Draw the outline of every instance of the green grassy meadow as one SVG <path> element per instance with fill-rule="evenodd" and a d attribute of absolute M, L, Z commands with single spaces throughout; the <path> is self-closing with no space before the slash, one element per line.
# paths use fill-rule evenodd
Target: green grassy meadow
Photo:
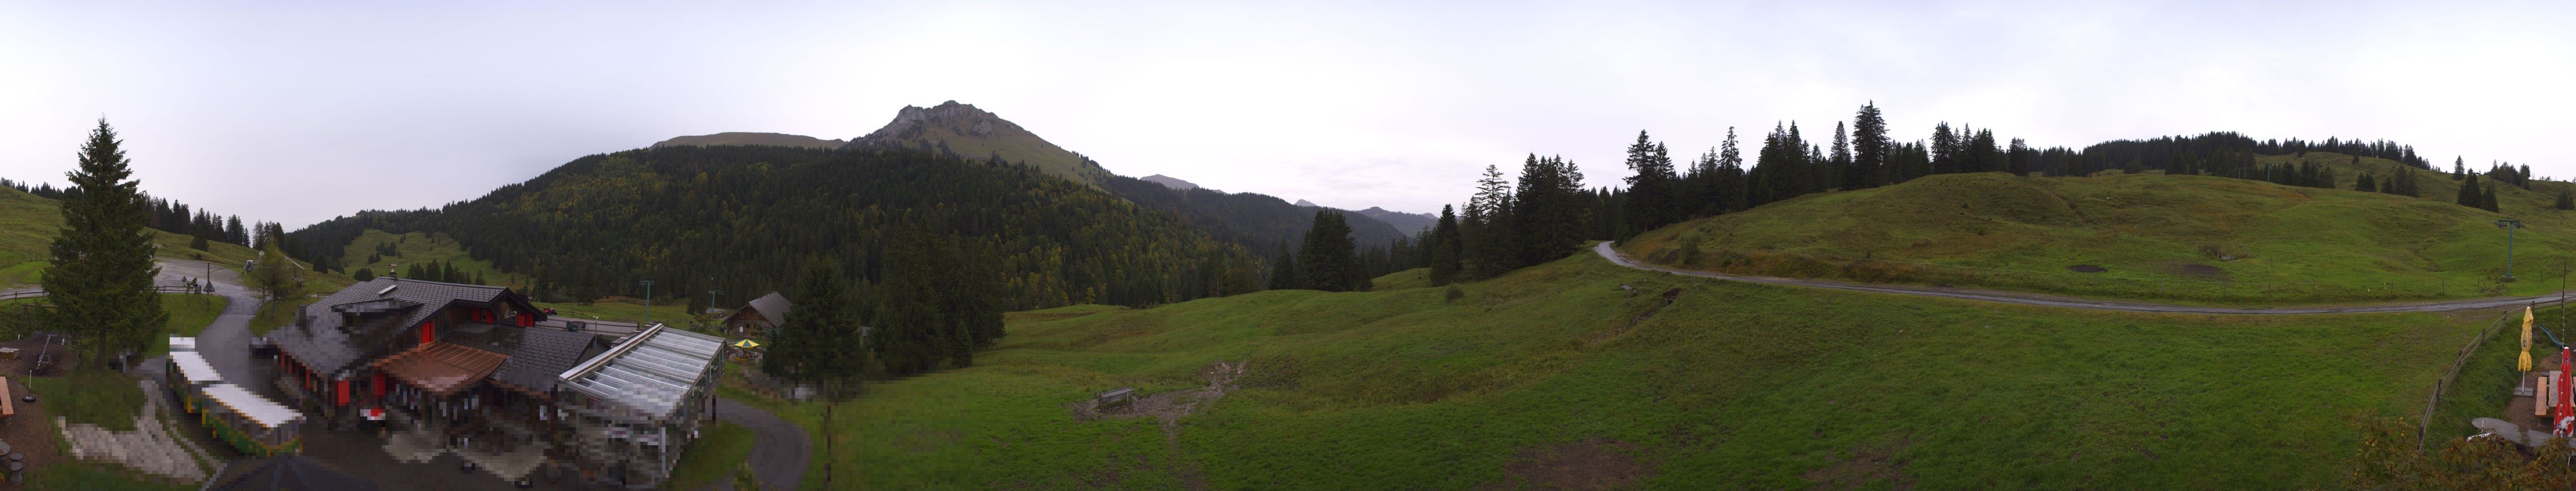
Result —
<path fill-rule="evenodd" d="M 160 334 L 148 344 L 152 347 L 141 356 L 157 356 L 168 352 L 168 336 L 195 337 L 223 312 L 229 302 L 228 298 L 215 295 L 161 294 L 163 307 L 168 316 Z"/>
<path fill-rule="evenodd" d="M 134 431 L 135 418 L 145 404 L 145 396 L 136 380 L 118 372 L 97 368 L 93 365 L 72 370 L 62 376 L 40 377 L 24 377 L 22 382 L 39 397 L 48 414 L 66 419 L 70 423 L 86 423 L 117 431 Z"/>
<path fill-rule="evenodd" d="M 2093 177 L 2019 177 L 1998 173 L 1937 175 L 1887 187 L 1810 195 L 1738 213 L 1697 220 L 1640 235 L 1622 246 L 1627 253 L 1659 264 L 1747 274 L 1980 287 L 2119 298 L 2167 299 L 2192 303 L 2287 303 L 2354 302 L 2538 294 L 2558 289 L 2561 260 L 2576 257 L 2576 212 L 2549 209 L 2558 191 L 2570 183 L 2535 181 L 2531 191 L 2505 185 L 2499 193 L 2502 214 L 2452 204 L 2458 185 L 2443 173 L 2418 170 L 2424 197 L 2285 186 L 2246 180 L 2202 176 L 2111 173 Z M 2515 217 L 2527 225 L 2513 236 L 2514 274 L 2525 281 L 2504 282 L 2507 236 L 2494 222 Z M 2334 166 L 2346 189 L 2359 174 L 2340 154 L 2311 153 L 2309 159 Z M 2397 164 L 2365 158 L 2362 166 L 2383 177 Z M 2265 163 L 2288 163 L 2292 156 L 2265 156 Z"/>
<path fill-rule="evenodd" d="M 31 286 L 40 283 L 43 270 L 50 265 L 47 250 L 62 226 L 62 217 L 55 201 L 11 188 L 0 188 L 0 288 L 15 285 Z M 157 246 L 156 255 L 173 258 L 210 261 L 218 265 L 230 265 L 236 268 L 245 261 L 256 257 L 257 253 L 249 248 L 230 243 L 210 242 L 206 250 L 190 248 L 192 237 L 158 230 L 148 230 Z"/>
<path fill-rule="evenodd" d="M 2492 313 L 2307 316 L 2178 316 L 2081 311 L 1728 282 L 1630 270 L 1582 255 L 1464 286 L 1466 297 L 1446 302 L 1442 287 L 1347 293 L 1272 291 L 1143 309 L 1083 306 L 1011 314 L 1008 337 L 968 368 L 871 385 L 866 394 L 837 405 L 805 483 L 808 489 L 1092 488 L 1096 489 L 1509 489 L 1570 479 L 1547 469 L 1608 469 L 1601 479 L 1647 489 L 1914 488 L 2291 488 L 2332 484 L 2359 445 L 2352 417 L 2417 415 L 2438 372 Z M 1153 418 L 1076 419 L 1071 405 L 1107 389 L 1131 385 L 1147 396 L 1204 386 L 1197 374 L 1213 362 L 1250 360 L 1238 389 L 1178 420 L 1170 437 Z M 810 428 L 821 428 L 825 405 L 754 401 Z M 820 470 L 825 462 L 868 464 L 835 466 L 828 488 Z M 1681 290 L 1668 308 L 1656 292 Z"/>
<path fill-rule="evenodd" d="M 663 489 L 680 490 L 698 490 L 720 479 L 728 478 L 746 460 L 755 436 L 749 428 L 730 423 L 717 422 L 702 432 L 701 436 L 687 447 L 674 467 L 672 476 Z"/>
<path fill-rule="evenodd" d="M 443 234 L 432 235 L 416 231 L 398 235 L 370 228 L 344 248 L 343 263 L 351 273 L 362 266 L 381 276 L 386 275 L 394 265 L 426 264 L 435 261 L 446 261 L 467 274 L 483 274 L 487 283 L 524 290 L 519 278 L 504 273 L 493 267 L 490 261 L 472 258 L 457 241 Z M 371 263 L 367 261 L 377 247 L 388 242 L 394 243 L 399 255 L 379 257 L 377 261 Z"/>

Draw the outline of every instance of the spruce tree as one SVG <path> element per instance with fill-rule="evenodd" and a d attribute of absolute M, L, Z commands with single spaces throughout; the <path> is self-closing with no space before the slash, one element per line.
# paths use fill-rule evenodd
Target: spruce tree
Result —
<path fill-rule="evenodd" d="M 370 281 L 376 278 L 375 274 L 370 268 L 362 267 L 353 272 L 353 278 L 361 282 Z"/>
<path fill-rule="evenodd" d="M 2462 179 L 2462 184 L 2455 199 L 2455 204 L 2476 208 L 2483 208 L 2483 195 L 2479 190 L 2478 180 L 2473 174 Z"/>
<path fill-rule="evenodd" d="M 1346 220 L 1338 211 L 1319 210 L 1298 254 L 1298 270 L 1300 281 L 1308 288 L 1326 291 L 1366 291 L 1372 287 L 1372 280 L 1364 275 L 1354 247 Z"/>
<path fill-rule="evenodd" d="M 1891 174 L 1888 168 L 1889 144 L 1886 123 L 1879 109 L 1871 101 L 1860 108 L 1855 114 L 1853 124 L 1853 168 L 1846 173 L 1846 189 L 1875 187 L 1889 183 Z"/>
<path fill-rule="evenodd" d="M 2496 191 L 2498 187 L 2501 187 L 2501 183 L 2484 186 L 2480 203 L 2479 208 L 2492 212 L 2500 212 Z"/>
<path fill-rule="evenodd" d="M 2572 192 L 2568 189 L 2562 188 L 2558 194 L 2555 203 L 2554 208 L 2558 210 L 2576 210 L 2576 192 Z"/>
<path fill-rule="evenodd" d="M 1515 269 L 1510 240 L 1510 228 L 1513 196 L 1509 181 L 1504 180 L 1497 166 L 1489 165 L 1478 181 L 1478 191 L 1470 199 L 1461 221 L 1463 279 L 1485 279 Z"/>
<path fill-rule="evenodd" d="M 1831 185 L 1840 187 L 1845 190 L 1858 189 L 1857 185 L 1852 187 L 1853 178 L 1848 174 L 1855 172 L 1852 168 L 1854 160 L 1850 143 L 1844 123 L 1837 121 L 1831 142 L 1830 153 L 1830 167 L 1837 177 Z"/>
<path fill-rule="evenodd" d="M 870 354 L 857 332 L 860 322 L 847 285 L 849 281 L 829 259 L 810 259 L 797 287 L 786 295 L 795 309 L 776 330 L 761 364 L 762 371 L 772 376 L 796 382 L 824 382 L 827 387 L 838 386 L 829 382 L 847 381 L 862 374 Z"/>
<path fill-rule="evenodd" d="M 168 317 L 151 286 L 160 269 L 152 261 L 151 236 L 145 228 L 148 207 L 135 180 L 114 130 L 101 118 L 80 150 L 77 170 L 67 173 L 72 190 L 59 205 L 65 224 L 52 244 L 51 266 L 39 280 L 53 305 L 54 325 L 68 327 L 95 349 L 93 359 L 103 365 L 119 349 L 142 350 Z"/>
<path fill-rule="evenodd" d="M 1678 178 L 1668 155 L 1662 145 L 1651 141 L 1647 132 L 1641 130 L 1636 141 L 1628 147 L 1625 164 L 1634 174 L 1626 178 L 1629 189 L 1629 199 L 1624 210 L 1629 227 L 1628 234 L 1640 233 L 1674 222 L 1675 212 L 1680 208 L 1675 195 Z"/>
<path fill-rule="evenodd" d="M 2378 187 L 2374 180 L 2372 175 L 2367 172 L 2364 172 L 2358 176 L 2354 190 L 2367 192 L 2376 191 Z"/>
<path fill-rule="evenodd" d="M 1726 138 L 1719 150 L 1717 163 L 1718 175 L 1713 181 L 1717 189 L 1715 193 L 1720 213 L 1729 213 L 1747 208 L 1746 174 L 1736 133 L 1734 127 L 1729 127 Z M 1883 178 L 1877 184 L 1884 184 Z M 1881 129 L 1883 138 L 1883 123 Z"/>
<path fill-rule="evenodd" d="M 1295 252 L 1289 248 L 1286 241 L 1282 238 L 1279 242 L 1273 262 L 1273 268 L 1268 289 L 1277 290 L 1302 289 L 1298 274 Z"/>
<path fill-rule="evenodd" d="M 1444 205 L 1439 218 L 1428 237 L 1425 238 L 1429 267 L 1428 274 L 1431 286 L 1442 286 L 1456 282 L 1463 268 L 1461 260 L 1463 251 L 1458 222 L 1453 207 Z"/>

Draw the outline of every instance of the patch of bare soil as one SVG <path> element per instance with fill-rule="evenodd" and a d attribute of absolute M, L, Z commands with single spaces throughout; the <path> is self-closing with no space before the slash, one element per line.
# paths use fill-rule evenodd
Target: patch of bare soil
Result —
<path fill-rule="evenodd" d="M 1635 445 L 1614 440 L 1596 438 L 1552 446 L 1523 449 L 1515 461 L 1504 466 L 1509 477 L 1504 481 L 1476 487 L 1478 491 L 1530 490 L 1605 490 L 1634 488 L 1653 473 L 1653 466 L 1634 457 L 1638 450 Z"/>
<path fill-rule="evenodd" d="M 2097 265 L 2079 264 L 2066 266 L 2065 269 L 2075 272 L 2084 273 L 2100 273 L 2108 271 L 2107 268 Z"/>
<path fill-rule="evenodd" d="M 2229 275 L 2224 269 L 2211 265 L 2192 263 L 2173 263 L 2166 268 L 2168 273 L 2205 281 L 2224 281 L 2229 279 Z"/>
<path fill-rule="evenodd" d="M 1908 462 L 1893 455 L 1909 446 L 1910 442 L 1905 438 L 1899 438 L 1893 441 L 1874 444 L 1868 443 L 1857 445 L 1851 451 L 1852 457 L 1805 473 L 1801 476 L 1814 484 L 1814 490 L 1841 490 L 1860 489 L 1875 481 L 1886 480 L 1892 490 L 1911 490 L 1915 479 L 1904 472 Z"/>
<path fill-rule="evenodd" d="M 1248 367 L 1248 359 L 1241 361 L 1220 361 L 1212 363 L 1198 373 L 1209 384 L 1201 388 L 1167 392 L 1135 397 L 1127 403 L 1104 408 L 1095 400 L 1085 400 L 1071 404 L 1075 419 L 1085 422 L 1111 418 L 1130 418 L 1151 417 L 1157 420 L 1166 438 L 1174 464 L 1171 472 L 1182 480 L 1188 490 L 1206 490 L 1205 476 L 1195 463 L 1181 457 L 1181 450 L 1177 440 L 1180 419 L 1193 413 L 1198 404 L 1215 401 L 1233 389 Z"/>
<path fill-rule="evenodd" d="M 57 433 L 51 424 L 52 419 L 42 402 L 30 404 L 14 399 L 30 391 L 23 381 L 36 367 L 36 353 L 45 347 L 39 338 L 0 342 L 0 347 L 20 348 L 21 354 L 16 360 L 0 359 L 0 374 L 8 378 L 7 386 L 15 414 L 0 424 L 0 440 L 9 443 L 11 451 L 25 454 L 24 468 L 31 471 L 63 459 L 54 443 Z M 62 345 L 51 346 L 60 363 L 71 360 L 63 357 Z M 47 372 L 58 374 L 63 370 L 58 366 L 47 367 Z M 21 487 L 0 482 L 0 489 L 15 489 Z"/>

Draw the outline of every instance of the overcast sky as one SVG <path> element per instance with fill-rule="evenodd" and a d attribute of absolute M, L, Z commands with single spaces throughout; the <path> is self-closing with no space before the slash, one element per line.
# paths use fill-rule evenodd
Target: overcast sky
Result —
<path fill-rule="evenodd" d="M 1686 158 L 1717 144 L 1729 126 L 1751 140 L 1778 121 L 1795 120 L 1818 135 L 1874 99 L 1902 140 L 1922 139 L 1936 121 L 1964 122 L 2043 147 L 2230 129 L 2261 138 L 2380 137 L 2414 145 L 2429 158 L 2529 163 L 2539 175 L 2575 176 L 2576 2 L 2419 5 L 2330 2 L 2244 6 L 2252 2 L 1883 4 L 1810 2 L 1614 4 L 1198 2 L 1120 6 L 943 2 L 479 4 L 461 2 L 145 3 L 0 1 L 0 176 L 62 183 L 84 131 L 102 115 L 119 129 L 147 191 L 218 211 L 299 226 L 362 209 L 413 208 L 472 198 L 584 155 L 642 147 L 672 136 L 732 131 L 778 132 L 847 139 L 883 126 L 900 107 L 955 100 L 988 109 L 1124 175 L 1167 174 L 1221 190 L 1258 192 L 1341 207 L 1427 212 L 1463 199 L 1483 165 L 1516 166 L 1525 153 L 1562 154 L 1584 166 L 1590 186 L 1613 185 L 1624 172 L 1619 154 L 1642 128 Z"/>

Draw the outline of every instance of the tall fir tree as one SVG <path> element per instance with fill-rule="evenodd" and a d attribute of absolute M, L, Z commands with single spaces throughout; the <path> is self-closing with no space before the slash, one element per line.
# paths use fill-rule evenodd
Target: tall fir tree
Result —
<path fill-rule="evenodd" d="M 1433 286 L 1442 286 L 1456 282 L 1462 272 L 1463 265 L 1462 260 L 1463 249 L 1458 220 L 1452 206 L 1444 205 L 1439 218 L 1425 240 L 1426 244 L 1429 282 Z"/>
<path fill-rule="evenodd" d="M 1747 208 L 1746 172 L 1735 128 L 1729 127 L 1727 134 L 1718 152 L 1717 160 L 1718 176 L 1712 180 L 1716 190 L 1713 194 L 1718 203 L 1719 213 L 1729 213 Z"/>
<path fill-rule="evenodd" d="M 1268 289 L 1277 290 L 1302 289 L 1298 274 L 1295 251 L 1290 248 L 1283 238 L 1279 243 L 1272 263 L 1273 267 Z"/>
<path fill-rule="evenodd" d="M 1848 175 L 1853 172 L 1853 156 L 1845 125 L 1837 120 L 1831 143 L 1830 163 L 1828 168 L 1834 172 L 1835 177 L 1829 185 L 1838 186 L 1845 190 L 1858 189 L 1850 185 L 1852 178 Z"/>
<path fill-rule="evenodd" d="M 1561 258 L 1575 250 L 1586 236 L 1581 174 L 1574 164 L 1559 157 L 1538 158 L 1533 155 L 1527 159 L 1514 196 L 1512 224 L 1515 260 L 1511 266 L 1515 269 Z M 1667 183 L 1676 192 L 1680 181 L 1676 179 Z M 1684 204 L 1676 198 L 1668 206 L 1678 207 Z M 1658 144 L 1655 156 L 1661 159 L 1663 148 Z M 1679 210 L 1666 210 L 1667 218 Z"/>
<path fill-rule="evenodd" d="M 2464 206 L 2483 209 L 2483 194 L 2479 189 L 2479 180 L 2475 174 L 2470 174 L 2461 179 L 2462 183 L 2454 203 Z"/>
<path fill-rule="evenodd" d="M 152 260 L 151 236 L 145 228 L 148 208 L 114 130 L 102 117 L 80 150 L 77 169 L 67 174 L 71 189 L 59 206 L 65 223 L 51 246 L 51 267 L 39 280 L 53 306 L 53 325 L 69 327 L 95 350 L 92 359 L 104 365 L 112 353 L 127 349 L 141 351 L 168 318 L 151 284 L 159 269 Z"/>
<path fill-rule="evenodd" d="M 1460 224 L 1464 253 L 1462 259 L 1465 279 L 1483 279 L 1499 275 L 1514 268 L 1509 226 L 1511 219 L 1512 190 L 1497 166 L 1489 165 L 1478 181 L 1476 193 L 1470 197 Z"/>
<path fill-rule="evenodd" d="M 1307 288 L 1326 291 L 1365 291 L 1372 288 L 1372 279 L 1363 275 L 1345 217 L 1339 212 L 1322 210 L 1317 213 L 1298 254 L 1299 278 Z"/>
<path fill-rule="evenodd" d="M 2558 193 L 2554 205 L 2554 209 L 2561 210 L 2576 210 L 2576 193 L 2566 188 L 2562 188 Z"/>
<path fill-rule="evenodd" d="M 1856 111 L 1853 123 L 1853 169 L 1847 171 L 1845 188 L 1850 189 L 1868 188 L 1888 184 L 1891 178 L 1887 168 L 1890 142 L 1887 135 L 1888 129 L 1882 113 L 1872 101 Z"/>
<path fill-rule="evenodd" d="M 829 259 L 809 259 L 805 272 L 787 296 L 794 309 L 784 324 L 778 326 L 768 351 L 761 361 L 761 369 L 772 376 L 792 381 L 818 383 L 827 387 L 839 387 L 863 375 L 872 354 L 859 334 L 860 314 L 848 287 L 851 280 Z"/>
<path fill-rule="evenodd" d="M 1932 174 L 1942 174 L 1964 172 L 1961 168 L 1957 149 L 1961 146 L 1957 136 L 1947 121 L 1936 123 L 1931 142 Z"/>
<path fill-rule="evenodd" d="M 1676 198 L 1678 178 L 1672 163 L 1662 144 L 1651 141 L 1647 132 L 1641 130 L 1636 141 L 1628 147 L 1625 165 L 1634 173 L 1625 179 L 1629 187 L 1627 205 L 1623 211 L 1628 227 L 1626 235 L 1641 233 L 1677 221 L 1673 216 L 1679 208 Z"/>

